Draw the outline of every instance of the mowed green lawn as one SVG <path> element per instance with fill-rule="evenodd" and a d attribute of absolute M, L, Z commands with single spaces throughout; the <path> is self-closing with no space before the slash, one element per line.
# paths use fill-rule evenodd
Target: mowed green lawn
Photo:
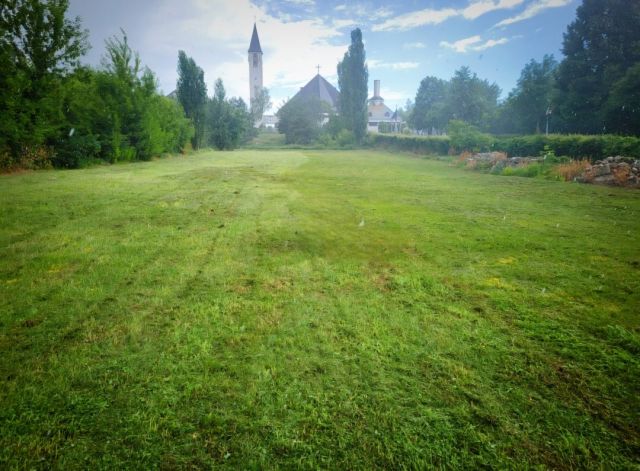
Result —
<path fill-rule="evenodd" d="M 0 468 L 80 468 L 336 468 L 347 469 L 452 467 L 637 469 L 640 462 L 640 196 L 638 191 L 471 173 L 443 162 L 373 151 L 248 151 L 210 152 L 143 163 L 70 171 L 47 171 L 0 177 Z"/>

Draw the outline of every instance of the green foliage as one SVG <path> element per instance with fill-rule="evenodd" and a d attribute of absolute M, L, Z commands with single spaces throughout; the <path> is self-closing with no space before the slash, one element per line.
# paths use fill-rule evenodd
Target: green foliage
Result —
<path fill-rule="evenodd" d="M 204 140 L 205 124 L 205 111 L 207 100 L 207 89 L 204 77 L 204 72 L 195 62 L 192 58 L 188 57 L 185 52 L 181 50 L 178 55 L 178 78 L 176 91 L 178 99 L 182 106 L 186 115 L 193 123 L 194 131 L 192 138 L 192 145 L 193 149 L 198 149 L 202 144 Z"/>
<path fill-rule="evenodd" d="M 610 135 L 599 135 L 595 136 L 587 135 L 533 135 L 528 136 L 501 138 L 495 138 L 492 149 L 505 152 L 510 156 L 535 156 L 544 153 L 546 149 L 553 151 L 555 155 L 569 157 L 575 159 L 588 159 L 592 161 L 599 160 L 609 156 L 622 155 L 631 157 L 640 158 L 640 138 Z"/>
<path fill-rule="evenodd" d="M 250 110 L 254 123 L 258 122 L 262 119 L 264 114 L 272 107 L 272 104 L 268 88 L 262 86 L 258 91 L 257 95 L 251 102 L 250 106 Z"/>
<path fill-rule="evenodd" d="M 285 135 L 285 144 L 310 144 L 320 136 L 324 114 L 327 111 L 325 103 L 318 99 L 306 99 L 298 97 L 290 100 L 278 110 L 277 115 L 279 119 L 278 126 L 278 131 Z M 338 126 L 339 121 L 334 121 L 332 126 Z"/>
<path fill-rule="evenodd" d="M 56 146 L 56 154 L 53 160 L 53 164 L 59 168 L 80 168 L 100 158 L 101 144 L 97 137 L 90 135 L 74 134 L 60 140 Z"/>
<path fill-rule="evenodd" d="M 148 160 L 153 156 L 182 150 L 193 134 L 193 128 L 179 103 L 161 96 L 157 92 L 156 78 L 149 69 L 141 70 L 140 58 L 129 46 L 127 37 L 124 33 L 122 38 L 112 38 L 107 41 L 107 51 L 103 63 L 103 70 L 79 69 L 65 80 L 62 97 L 64 113 L 64 124 L 55 142 L 56 150 L 55 164 L 64 167 L 80 167 L 96 158 L 110 162 L 140 160 Z"/>
<path fill-rule="evenodd" d="M 224 85 L 221 79 L 216 79 L 214 96 L 208 103 L 207 119 L 209 144 L 220 150 L 227 149 L 233 149 L 253 135 L 255 131 L 253 125 L 253 118 L 248 110 L 246 105 L 242 99 L 236 98 L 227 99 Z"/>
<path fill-rule="evenodd" d="M 445 111 L 447 104 L 448 89 L 449 83 L 436 77 L 427 76 L 422 80 L 418 89 L 413 107 L 409 116 L 409 124 L 413 129 L 431 132 L 432 130 L 441 131 L 445 130 L 449 119 Z"/>
<path fill-rule="evenodd" d="M 463 121 L 457 120 L 453 120 L 449 122 L 448 131 L 450 138 L 450 144 L 453 150 L 459 153 L 464 151 L 475 152 L 482 152 L 491 150 L 493 139 L 491 135 L 480 132 L 476 127 Z"/>
<path fill-rule="evenodd" d="M 555 79 L 555 73 L 558 64 L 552 55 L 545 55 L 541 63 L 532 59 L 523 69 L 516 86 L 500 109 L 497 127 L 501 132 L 526 134 L 539 133 L 545 130 L 547 111 L 551 106 L 552 96 Z"/>
<path fill-rule="evenodd" d="M 548 155 L 547 163 L 563 162 L 562 156 L 580 160 L 587 159 L 593 161 L 617 155 L 640 158 L 640 138 L 628 136 L 604 135 L 597 136 L 581 135 L 535 135 L 515 137 L 497 137 L 482 133 L 468 124 L 454 121 L 450 125 L 449 136 L 436 137 L 410 136 L 393 136 L 378 134 L 370 136 L 369 142 L 371 146 L 425 154 L 446 155 L 450 153 L 488 151 L 498 151 L 507 153 L 511 157 Z"/>
<path fill-rule="evenodd" d="M 341 129 L 336 137 L 336 141 L 339 146 L 344 148 L 345 147 L 350 147 L 356 145 L 356 138 L 353 132 L 346 129 Z"/>
<path fill-rule="evenodd" d="M 390 150 L 410 152 L 418 154 L 443 156 L 448 154 L 450 146 L 450 138 L 446 136 L 404 136 L 380 134 L 370 134 L 368 142 L 371 146 Z"/>
<path fill-rule="evenodd" d="M 79 18 L 71 21 L 65 17 L 69 0 L 12 0 L 0 2 L 0 109 L 0 151 L 10 152 L 16 160 L 21 160 L 22 148 L 38 148 L 54 138 L 58 130 L 60 115 L 60 81 L 70 68 L 77 65 L 80 57 L 87 48 L 87 32 L 82 30 Z"/>
<path fill-rule="evenodd" d="M 531 178 L 536 177 L 543 175 L 544 167 L 543 165 L 537 163 L 533 163 L 528 165 L 515 167 L 511 166 L 506 167 L 501 170 L 501 175 L 506 176 L 515 176 Z"/>
<path fill-rule="evenodd" d="M 367 110 L 368 88 L 368 68 L 366 64 L 366 55 L 362 38 L 361 29 L 357 28 L 351 32 L 351 43 L 341 62 L 337 65 L 338 79 L 340 91 L 340 99 L 339 108 L 347 129 L 352 131 L 358 144 L 362 142 L 366 133 L 368 119 Z"/>
<path fill-rule="evenodd" d="M 610 129 L 623 134 L 640 136 L 640 61 L 637 64 L 629 68 L 623 77 L 614 83 L 607 101 L 605 109 L 607 124 Z"/>
<path fill-rule="evenodd" d="M 500 94 L 500 89 L 495 83 L 491 84 L 486 80 L 482 80 L 467 67 L 460 67 L 455 73 L 449 84 L 445 112 L 450 119 L 462 121 L 483 129 L 488 129 L 497 111 L 497 101 Z"/>
<path fill-rule="evenodd" d="M 636 128 L 633 123 L 630 130 L 624 119 L 620 120 L 612 111 L 617 109 L 622 112 L 621 116 L 626 117 L 620 106 L 620 96 L 610 96 L 613 85 L 623 79 L 627 71 L 640 62 L 640 2 L 624 0 L 583 0 L 582 5 L 578 7 L 576 20 L 568 26 L 563 43 L 563 52 L 565 56 L 558 70 L 557 79 L 556 115 L 558 120 L 556 128 L 564 132 L 587 133 L 591 134 L 607 132 L 614 133 L 628 132 Z M 638 81 L 630 87 L 638 89 Z"/>
<path fill-rule="evenodd" d="M 463 121 L 483 129 L 489 129 L 497 113 L 497 101 L 500 91 L 498 86 L 480 78 L 467 67 L 460 67 L 449 82 L 433 77 L 425 77 L 421 82 L 409 120 L 409 124 L 415 129 L 429 133 L 435 130 L 439 133 L 445 130 L 450 120 Z"/>

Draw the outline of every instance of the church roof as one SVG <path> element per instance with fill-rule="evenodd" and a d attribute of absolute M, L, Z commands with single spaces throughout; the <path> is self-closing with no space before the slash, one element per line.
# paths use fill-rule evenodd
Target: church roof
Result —
<path fill-rule="evenodd" d="M 300 98 L 307 99 L 316 98 L 326 102 L 335 110 L 338 110 L 339 95 L 340 97 L 338 90 L 319 74 L 318 74 L 303 87 L 300 90 L 293 98 Z"/>
<path fill-rule="evenodd" d="M 259 38 L 258 36 L 256 24 L 254 23 L 253 33 L 252 36 L 248 52 L 251 53 L 262 53 L 262 50 L 260 44 Z"/>

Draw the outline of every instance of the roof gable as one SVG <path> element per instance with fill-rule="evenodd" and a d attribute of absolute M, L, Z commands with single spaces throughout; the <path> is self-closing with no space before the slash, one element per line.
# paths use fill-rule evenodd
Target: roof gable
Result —
<path fill-rule="evenodd" d="M 338 110 L 339 100 L 339 91 L 325 79 L 321 75 L 317 74 L 314 78 L 305 85 L 294 97 L 294 99 L 298 98 L 307 99 L 316 98 L 328 103 L 334 110 Z"/>

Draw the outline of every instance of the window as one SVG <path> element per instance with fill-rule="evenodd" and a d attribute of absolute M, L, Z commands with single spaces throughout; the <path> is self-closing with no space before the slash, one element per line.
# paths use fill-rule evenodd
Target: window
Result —
<path fill-rule="evenodd" d="M 257 54 L 253 54 L 253 67 L 258 67 L 259 63 L 258 56 Z"/>

